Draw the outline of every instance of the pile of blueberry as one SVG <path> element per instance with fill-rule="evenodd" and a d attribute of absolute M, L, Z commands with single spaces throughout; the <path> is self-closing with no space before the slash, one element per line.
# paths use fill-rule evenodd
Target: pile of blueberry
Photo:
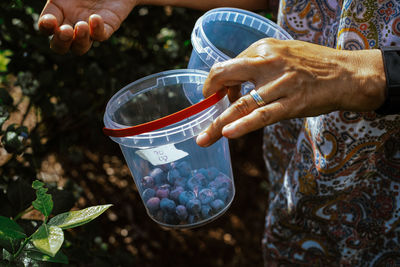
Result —
<path fill-rule="evenodd" d="M 233 184 L 231 179 L 214 167 L 192 170 L 190 164 L 185 161 L 180 161 L 157 167 L 151 170 L 149 174 L 141 179 L 142 198 L 150 214 L 159 222 L 172 225 L 178 225 L 193 224 L 207 219 L 217 214 L 226 207 L 233 197 Z"/>

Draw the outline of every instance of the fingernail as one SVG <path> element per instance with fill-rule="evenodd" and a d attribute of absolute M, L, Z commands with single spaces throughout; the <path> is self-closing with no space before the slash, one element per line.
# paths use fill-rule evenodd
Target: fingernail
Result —
<path fill-rule="evenodd" d="M 206 146 L 210 141 L 210 137 L 208 133 L 202 132 L 204 133 L 199 134 L 196 139 L 196 143 L 201 146 Z"/>
<path fill-rule="evenodd" d="M 87 31 L 87 26 L 86 22 L 80 21 L 75 24 L 75 29 L 74 29 L 76 37 L 77 38 L 85 38 L 88 32 Z"/>
<path fill-rule="evenodd" d="M 89 23 L 91 27 L 95 28 L 99 25 L 98 20 L 92 18 L 92 17 L 89 19 Z"/>
<path fill-rule="evenodd" d="M 46 18 L 43 18 L 40 22 L 42 26 L 43 27 L 50 30 L 51 29 L 54 27 L 54 23 L 51 21 L 46 20 Z"/>
<path fill-rule="evenodd" d="M 67 41 L 71 40 L 73 36 L 72 37 L 72 32 L 70 28 L 70 26 L 66 25 L 62 25 L 59 30 L 60 30 L 59 38 L 63 41 Z"/>

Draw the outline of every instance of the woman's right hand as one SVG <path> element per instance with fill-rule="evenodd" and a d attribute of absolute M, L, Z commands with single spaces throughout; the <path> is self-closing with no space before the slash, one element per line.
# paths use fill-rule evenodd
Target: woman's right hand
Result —
<path fill-rule="evenodd" d="M 60 54 L 66 53 L 70 50 L 76 54 L 81 55 L 87 52 L 94 41 L 103 41 L 108 39 L 120 26 L 132 10 L 137 4 L 138 0 L 117 0 L 113 1 L 107 0 L 48 0 L 38 20 L 39 29 L 42 33 L 53 36 L 50 42 L 51 49 Z"/>

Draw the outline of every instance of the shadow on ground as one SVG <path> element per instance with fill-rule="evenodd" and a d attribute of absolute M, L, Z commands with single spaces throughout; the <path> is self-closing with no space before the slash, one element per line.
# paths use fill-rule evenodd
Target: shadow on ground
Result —
<path fill-rule="evenodd" d="M 97 244 L 107 248 L 104 253 L 120 258 L 118 262 L 122 266 L 250 266 L 254 267 L 263 265 L 262 260 L 261 240 L 263 229 L 267 190 L 267 181 L 262 154 L 262 131 L 259 130 L 239 139 L 230 141 L 230 146 L 236 189 L 236 196 L 230 208 L 223 216 L 212 222 L 199 228 L 188 230 L 170 230 L 159 227 L 146 213 L 138 192 L 117 144 L 105 137 L 104 141 L 105 145 L 96 151 L 84 147 L 78 167 L 71 158 L 63 166 L 69 166 L 64 175 L 72 179 L 83 188 L 82 196 L 78 202 L 81 207 L 110 203 L 114 205 L 106 214 L 96 219 L 97 223 L 92 223 L 82 228 L 86 233 L 92 231 L 92 236 Z M 82 254 L 86 249 L 72 248 L 66 250 L 72 264 L 79 266 L 100 266 L 96 263 L 82 261 Z M 71 232 L 71 238 L 79 239 L 79 230 Z M 80 259 L 74 264 L 74 255 Z"/>

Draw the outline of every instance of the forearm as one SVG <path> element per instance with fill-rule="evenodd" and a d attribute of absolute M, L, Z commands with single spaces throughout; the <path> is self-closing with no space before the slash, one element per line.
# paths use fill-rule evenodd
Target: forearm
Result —
<path fill-rule="evenodd" d="M 180 7 L 184 7 L 201 10 L 208 10 L 213 8 L 222 7 L 232 7 L 241 8 L 249 10 L 262 10 L 260 9 L 267 10 L 268 8 L 268 0 L 200 0 L 142 0 L 138 0 L 137 5 L 152 5 L 165 6 L 167 5 Z"/>

